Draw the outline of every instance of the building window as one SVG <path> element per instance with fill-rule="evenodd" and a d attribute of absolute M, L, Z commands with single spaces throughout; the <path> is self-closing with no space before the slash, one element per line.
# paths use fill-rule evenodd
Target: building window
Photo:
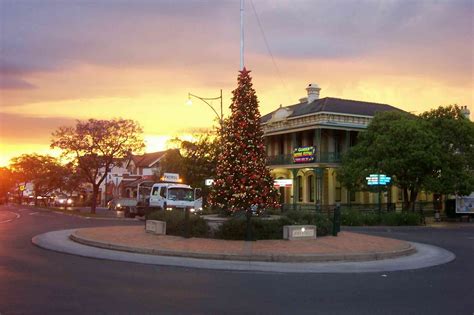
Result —
<path fill-rule="evenodd" d="M 339 181 L 336 181 L 335 194 L 335 200 L 336 202 L 340 202 L 341 200 L 341 185 Z"/>
<path fill-rule="evenodd" d="M 334 142 L 335 146 L 334 149 L 336 154 L 340 153 L 341 151 L 342 153 L 342 149 L 341 138 L 340 136 L 336 134 L 334 137 Z"/>
<path fill-rule="evenodd" d="M 284 154 L 284 135 L 282 135 L 279 140 L 279 154 L 282 155 Z"/>
<path fill-rule="evenodd" d="M 314 180 L 314 177 L 315 176 L 312 175 L 308 176 L 308 190 L 309 200 L 310 202 L 314 202 L 315 200 Z"/>
<path fill-rule="evenodd" d="M 356 200 L 356 192 L 351 190 L 350 193 L 350 200 L 351 202 L 355 202 Z"/>
<path fill-rule="evenodd" d="M 297 179 L 298 198 L 298 201 L 302 202 L 303 200 L 303 187 L 302 176 L 298 176 Z"/>
<path fill-rule="evenodd" d="M 296 147 L 302 147 L 302 143 L 303 141 L 302 136 L 302 132 L 298 132 L 297 134 L 296 132 Z"/>

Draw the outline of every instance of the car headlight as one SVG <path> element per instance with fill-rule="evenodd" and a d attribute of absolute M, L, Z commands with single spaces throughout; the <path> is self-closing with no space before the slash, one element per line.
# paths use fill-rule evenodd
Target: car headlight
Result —
<path fill-rule="evenodd" d="M 190 212 L 193 213 L 197 210 L 193 208 L 190 208 Z"/>
<path fill-rule="evenodd" d="M 174 209 L 171 207 L 168 207 L 165 209 L 170 211 Z"/>
<path fill-rule="evenodd" d="M 72 199 L 68 199 L 67 201 L 67 205 L 68 203 L 69 205 L 73 203 L 73 200 Z"/>
<path fill-rule="evenodd" d="M 116 206 L 117 208 L 121 208 L 121 204 L 117 204 Z"/>
<path fill-rule="evenodd" d="M 61 204 L 62 204 L 66 201 L 64 199 L 60 199 L 59 202 Z"/>

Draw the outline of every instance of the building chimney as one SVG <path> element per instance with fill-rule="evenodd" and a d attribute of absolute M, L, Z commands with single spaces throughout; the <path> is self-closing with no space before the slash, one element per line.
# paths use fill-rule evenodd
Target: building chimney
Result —
<path fill-rule="evenodd" d="M 314 101 L 315 100 L 319 99 L 319 94 L 321 89 L 317 84 L 311 83 L 310 83 L 306 89 L 307 90 L 308 100 L 308 104 Z"/>
<path fill-rule="evenodd" d="M 464 117 L 468 119 L 470 119 L 470 111 L 467 106 L 461 106 L 461 112 Z"/>

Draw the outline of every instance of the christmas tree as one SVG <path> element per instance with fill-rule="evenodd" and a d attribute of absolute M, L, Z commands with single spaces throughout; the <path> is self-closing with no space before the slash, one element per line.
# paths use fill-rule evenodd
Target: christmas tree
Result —
<path fill-rule="evenodd" d="M 279 192 L 274 188 L 273 178 L 266 166 L 266 155 L 262 129 L 260 123 L 260 116 L 256 93 L 252 86 L 250 71 L 243 68 L 238 77 L 238 86 L 233 92 L 230 118 L 225 121 L 221 130 L 221 153 L 218 160 L 216 175 L 210 197 L 210 201 L 212 205 L 231 212 L 246 211 L 249 216 L 252 210 L 278 207 Z"/>

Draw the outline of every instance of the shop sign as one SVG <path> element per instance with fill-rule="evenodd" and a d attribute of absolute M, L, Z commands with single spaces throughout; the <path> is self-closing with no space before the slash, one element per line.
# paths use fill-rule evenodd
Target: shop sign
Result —
<path fill-rule="evenodd" d="M 470 193 L 472 194 L 469 196 L 456 196 L 456 213 L 461 214 L 474 214 L 474 193 Z"/>
<path fill-rule="evenodd" d="M 294 163 L 310 163 L 315 161 L 315 147 L 313 146 L 308 146 L 306 147 L 299 147 L 294 149 L 293 156 Z"/>
<path fill-rule="evenodd" d="M 274 180 L 274 186 L 277 187 L 291 187 L 293 183 L 293 180 L 291 179 L 278 179 Z"/>
<path fill-rule="evenodd" d="M 366 176 L 367 183 L 369 186 L 380 185 L 386 185 L 390 183 L 391 181 L 391 177 L 384 174 L 370 174 L 367 178 Z"/>

